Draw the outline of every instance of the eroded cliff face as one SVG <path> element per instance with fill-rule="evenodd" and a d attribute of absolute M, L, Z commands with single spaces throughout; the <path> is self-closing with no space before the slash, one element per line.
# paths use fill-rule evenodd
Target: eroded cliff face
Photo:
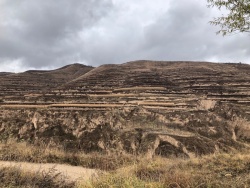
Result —
<path fill-rule="evenodd" d="M 84 152 L 124 153 L 145 154 L 150 158 L 155 155 L 192 157 L 198 155 L 244 148 L 250 143 L 250 66 L 246 64 L 223 64 L 203 62 L 171 62 L 137 61 L 118 65 L 103 65 L 96 68 L 79 65 L 71 65 L 52 71 L 29 71 L 18 74 L 1 74 L 0 79 L 0 139 L 5 140 L 11 137 L 20 141 L 23 140 L 38 145 L 42 144 L 48 147 L 59 147 L 68 150 L 80 150 Z"/>
<path fill-rule="evenodd" d="M 80 150 L 84 152 L 124 153 L 143 154 L 150 158 L 155 155 L 191 157 L 199 155 L 244 148 L 250 141 L 250 123 L 248 115 L 232 106 L 205 101 L 200 101 L 197 105 L 201 108 L 194 111 L 188 111 L 179 113 L 175 111 L 164 113 L 163 111 L 146 109 L 142 107 L 109 108 L 104 111 L 100 110 L 90 109 L 81 110 L 77 109 L 40 109 L 36 108 L 30 109 L 25 109 L 1 108 L 0 135 L 1 140 L 5 140 L 9 138 L 13 138 L 20 141 L 24 140 L 37 145 L 45 145 L 48 147 L 59 147 L 69 151 Z"/>

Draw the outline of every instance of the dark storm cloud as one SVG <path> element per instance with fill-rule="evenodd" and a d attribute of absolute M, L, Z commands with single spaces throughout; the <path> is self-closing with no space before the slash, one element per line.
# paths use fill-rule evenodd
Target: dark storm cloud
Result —
<path fill-rule="evenodd" d="M 183 0 L 174 1 L 158 0 L 154 1 L 150 0 L 101 0 L 86 0 L 82 1 L 76 0 L 62 0 L 58 1 L 44 0 L 24 0 L 20 1 L 0 0 L 0 71 L 8 70 L 19 71 L 34 68 L 40 69 L 45 68 L 49 69 L 58 67 L 78 61 L 90 65 L 97 66 L 101 64 L 114 63 L 122 63 L 128 61 L 141 59 L 160 60 L 184 60 L 230 62 L 240 62 L 250 63 L 250 47 L 248 43 L 250 35 L 246 34 L 242 34 L 225 37 L 214 34 L 219 28 L 209 25 L 208 21 L 222 13 L 218 10 L 206 8 L 206 1 L 194 0 L 187 1 Z"/>
<path fill-rule="evenodd" d="M 19 59 L 23 62 L 24 66 L 38 68 L 42 67 L 55 66 L 55 64 L 60 64 L 72 62 L 74 58 L 79 52 L 82 45 L 78 33 L 87 28 L 88 29 L 93 26 L 108 13 L 109 9 L 112 8 L 112 1 L 87 0 L 82 1 L 76 0 L 62 0 L 58 1 L 44 0 L 29 0 L 17 1 L 1 0 L 0 41 L 0 59 L 4 60 Z"/>

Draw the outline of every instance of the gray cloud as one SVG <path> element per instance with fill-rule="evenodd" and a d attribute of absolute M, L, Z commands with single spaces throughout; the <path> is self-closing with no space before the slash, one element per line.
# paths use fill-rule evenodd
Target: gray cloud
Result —
<path fill-rule="evenodd" d="M 247 35 L 241 35 L 226 37 L 219 36 L 215 34 L 216 30 L 220 28 L 211 27 L 208 23 L 212 18 L 212 16 L 215 12 L 206 8 L 206 4 L 202 1 L 194 0 L 192 1 L 171 1 L 172 5 L 168 11 L 152 24 L 145 28 L 145 42 L 142 47 L 143 51 L 147 51 L 148 58 L 158 59 L 165 60 L 163 59 L 172 60 L 202 60 L 209 61 L 207 60 L 218 61 L 241 61 L 248 60 L 250 55 L 249 50 L 250 49 L 246 42 L 249 36 Z M 242 50 L 246 53 L 243 54 L 238 52 Z"/>
<path fill-rule="evenodd" d="M 127 61 L 140 59 L 163 60 L 183 60 L 235 62 L 243 62 L 250 63 L 250 46 L 248 45 L 249 35 L 242 34 L 224 37 L 215 34 L 217 28 L 208 24 L 210 19 L 221 12 L 206 7 L 206 1 L 193 0 L 187 1 L 183 0 L 175 1 L 155 0 L 157 1 L 145 0 L 129 0 L 125 1 L 121 0 L 87 0 L 83 1 L 73 0 L 69 1 L 65 0 L 58 1 L 42 0 L 35 1 L 31 0 L 16 1 L 0 0 L 0 71 L 20 71 L 32 68 L 38 69 L 59 67 L 76 61 L 95 66 L 106 63 L 122 63 Z"/>
<path fill-rule="evenodd" d="M 2 59 L 15 60 L 20 59 L 23 63 L 24 66 L 37 68 L 53 66 L 58 66 L 63 64 L 72 62 L 81 49 L 82 45 L 79 35 L 82 30 L 91 28 L 101 19 L 107 15 L 109 10 L 112 8 L 112 1 L 104 0 L 105 1 L 91 0 L 82 1 L 74 0 L 69 1 L 65 0 L 56 1 L 44 0 L 39 0 L 35 1 L 31 0 L 25 0 L 20 2 L 4 0 L 1 0 L 2 12 L 1 14 L 2 18 L 0 21 L 2 35 L 0 35 L 0 58 Z"/>

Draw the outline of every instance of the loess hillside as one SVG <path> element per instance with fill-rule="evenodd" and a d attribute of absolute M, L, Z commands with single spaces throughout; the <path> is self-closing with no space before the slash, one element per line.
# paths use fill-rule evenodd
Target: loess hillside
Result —
<path fill-rule="evenodd" d="M 8 101 L 17 101 L 21 102 L 25 101 L 25 97 L 37 95 L 42 93 L 47 92 L 60 86 L 84 74 L 93 69 L 93 67 L 86 66 L 79 64 L 73 64 L 55 70 L 49 71 L 30 70 L 23 73 L 16 73 L 18 74 L 4 72 L 0 73 L 0 97 L 1 97 Z"/>
<path fill-rule="evenodd" d="M 50 71 L 29 71 L 17 74 L 9 73 L 0 73 L 0 129 L 1 139 L 5 139 L 11 135 L 18 139 L 26 139 L 36 144 L 42 141 L 58 147 L 78 149 L 87 152 L 95 151 L 108 153 L 112 152 L 133 153 L 143 153 L 150 158 L 155 155 L 170 156 L 182 156 L 189 157 L 223 151 L 239 150 L 248 147 L 250 142 L 250 65 L 227 63 L 223 64 L 203 62 L 171 62 L 135 61 L 117 65 L 103 65 L 95 68 L 77 64 L 69 65 L 59 69 Z"/>

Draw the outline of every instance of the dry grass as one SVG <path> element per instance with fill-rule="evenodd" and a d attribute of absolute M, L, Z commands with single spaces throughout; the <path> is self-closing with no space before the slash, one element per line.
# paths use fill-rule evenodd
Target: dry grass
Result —
<path fill-rule="evenodd" d="M 73 182 L 66 182 L 64 177 L 60 174 L 53 171 L 53 169 L 47 172 L 32 173 L 28 171 L 24 171 L 17 167 L 0 167 L 0 187 L 4 188 L 41 188 L 39 187 L 48 188 L 71 188 L 75 187 L 75 183 Z"/>
<path fill-rule="evenodd" d="M 137 97 L 141 95 L 135 94 L 89 94 L 88 97 L 99 98 L 109 98 L 112 97 L 110 98 L 115 97 Z"/>
<path fill-rule="evenodd" d="M 221 154 L 188 160 L 176 159 L 171 159 L 157 158 L 153 160 L 142 160 L 136 165 L 123 168 L 104 176 L 98 180 L 93 181 L 88 185 L 84 183 L 78 187 L 87 187 L 92 188 L 97 187 L 134 187 L 175 188 L 190 188 L 197 187 L 201 188 L 210 187 L 215 187 L 242 188 L 250 186 L 250 153 L 243 153 L 239 154 Z"/>
<path fill-rule="evenodd" d="M 92 103 L 80 104 L 66 103 L 62 103 L 60 104 L 42 105 L 30 105 L 14 104 L 10 104 L 0 105 L 1 108 L 56 108 L 73 107 L 78 108 L 82 107 L 87 108 L 104 107 L 109 108 L 119 107 L 123 107 L 125 106 L 129 107 L 133 106 L 131 104 L 127 105 L 119 103 L 95 103 L 97 104 Z"/>
<path fill-rule="evenodd" d="M 86 154 L 76 153 L 74 154 L 54 149 L 50 149 L 43 147 L 38 148 L 24 143 L 8 142 L 0 146 L 0 160 L 24 161 L 45 163 L 66 163 L 91 168 L 101 169 L 108 172 L 98 178 L 88 182 L 81 182 L 75 186 L 79 188 L 107 188 L 111 187 L 138 188 L 142 187 L 163 188 L 186 188 L 197 187 L 201 188 L 210 187 L 229 187 L 233 188 L 250 187 L 250 155 L 249 151 L 239 153 L 223 154 L 217 154 L 190 159 L 181 159 L 176 158 L 170 159 L 158 157 L 149 160 L 141 156 L 136 159 L 135 156 L 118 155 Z M 29 187 L 33 175 L 28 179 L 19 169 L 1 169 L 0 178 L 7 177 L 1 181 L 3 186 L 0 187 L 15 187 L 17 185 L 28 185 L 22 187 Z M 41 181 L 47 182 L 48 177 L 44 181 L 42 176 L 38 175 L 38 180 L 32 180 L 32 182 Z M 20 182 L 23 177 L 25 179 L 24 183 Z M 54 179 L 50 186 L 53 187 Z"/>
<path fill-rule="evenodd" d="M 129 88 L 124 88 L 114 89 L 113 91 L 117 92 L 124 91 L 128 91 L 133 90 L 131 91 L 140 90 L 166 90 L 166 88 L 162 87 L 131 87 Z"/>
<path fill-rule="evenodd" d="M 15 104 L 6 104 L 4 105 L 0 105 L 0 107 L 5 108 L 46 108 L 49 106 L 47 105 L 29 105 L 17 104 L 19 105 Z"/>
<path fill-rule="evenodd" d="M 129 155 L 110 155 L 97 153 L 93 153 L 87 154 L 80 152 L 69 152 L 58 149 L 52 148 L 48 148 L 45 146 L 41 146 L 39 147 L 22 142 L 18 143 L 12 140 L 10 140 L 5 143 L 0 144 L 0 160 L 7 161 L 33 162 L 36 163 L 52 163 L 69 164 L 75 166 L 80 166 L 84 167 L 89 168 L 99 169 L 107 171 L 114 170 L 121 167 L 126 165 L 133 164 L 136 160 L 135 156 Z"/>
<path fill-rule="evenodd" d="M 55 104 L 47 106 L 49 107 L 122 107 L 123 105 L 124 104 L 119 104 L 105 103 L 101 103 L 97 104 L 99 103 L 94 104 L 88 103 L 90 104 L 85 103 L 87 104 Z"/>
<path fill-rule="evenodd" d="M 139 101 L 138 104 L 142 105 L 155 106 L 165 106 L 170 107 L 174 107 L 177 105 L 175 103 L 171 103 L 159 102 L 143 101 Z"/>

